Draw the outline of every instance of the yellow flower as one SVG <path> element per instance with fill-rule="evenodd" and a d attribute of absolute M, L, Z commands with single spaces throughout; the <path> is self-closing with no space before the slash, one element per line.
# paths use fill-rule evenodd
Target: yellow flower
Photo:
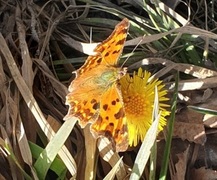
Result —
<path fill-rule="evenodd" d="M 121 89 L 122 94 L 124 103 L 125 110 L 127 122 L 129 139 L 129 146 L 136 146 L 140 140 L 143 140 L 145 136 L 147 131 L 152 123 L 152 116 L 154 104 L 155 92 L 155 86 L 157 86 L 159 101 L 159 111 L 161 111 L 161 115 L 158 130 L 161 131 L 166 124 L 166 120 L 165 116 L 167 116 L 171 113 L 164 108 L 169 107 L 169 105 L 163 103 L 169 100 L 164 96 L 168 93 L 164 88 L 164 84 L 157 79 L 150 79 L 151 73 L 145 71 L 143 72 L 142 68 L 139 68 L 138 73 L 134 71 L 134 75 L 132 77 L 128 74 L 120 79 Z"/>

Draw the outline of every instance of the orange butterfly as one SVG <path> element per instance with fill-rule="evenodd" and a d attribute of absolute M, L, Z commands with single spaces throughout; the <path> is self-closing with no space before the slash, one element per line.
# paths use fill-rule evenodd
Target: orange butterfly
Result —
<path fill-rule="evenodd" d="M 63 118 L 66 120 L 72 117 L 76 117 L 79 119 L 79 123 L 82 128 L 86 126 L 87 123 L 91 123 L 91 131 L 95 138 L 96 137 L 103 135 L 115 142 L 116 146 L 116 151 L 125 151 L 128 146 L 128 138 L 126 120 L 123 102 L 118 80 L 126 74 L 126 69 L 118 67 L 118 61 L 123 49 L 129 26 L 129 22 L 126 18 L 116 25 L 115 29 L 111 35 L 106 40 L 99 44 L 97 46 L 94 50 L 95 55 L 90 55 L 83 66 L 77 70 L 77 76 L 72 82 L 69 87 L 69 93 L 66 97 L 66 105 L 69 105 L 68 114 Z"/>

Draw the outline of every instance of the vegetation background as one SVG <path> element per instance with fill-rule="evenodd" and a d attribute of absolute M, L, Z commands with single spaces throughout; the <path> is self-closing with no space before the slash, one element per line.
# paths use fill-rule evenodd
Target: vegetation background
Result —
<path fill-rule="evenodd" d="M 38 0 L 0 0 L 0 121 L 0 179 L 133 179 L 216 179 L 217 158 L 216 129 L 217 92 L 216 63 L 217 48 L 216 41 L 217 4 L 215 0 L 185 1 L 173 0 L 169 1 L 115 0 L 102 1 L 80 0 L 52 0 L 48 1 Z M 125 17 L 129 18 L 131 24 L 128 37 L 121 60 L 122 63 L 129 56 L 126 65 L 131 73 L 141 66 L 151 72 L 165 83 L 169 93 L 171 108 L 171 115 L 164 133 L 159 134 L 156 141 L 156 123 L 151 127 L 147 137 L 142 143 L 126 152 L 117 154 L 111 151 L 109 144 L 97 150 L 94 144 L 94 140 L 88 135 L 88 128 L 83 130 L 73 120 L 65 122 L 62 120 L 68 109 L 64 104 L 68 85 L 74 77 L 71 73 L 81 66 L 94 45 L 91 41 L 100 42 L 108 37 L 117 23 Z M 106 139 L 102 139 L 102 144 L 106 143 Z"/>

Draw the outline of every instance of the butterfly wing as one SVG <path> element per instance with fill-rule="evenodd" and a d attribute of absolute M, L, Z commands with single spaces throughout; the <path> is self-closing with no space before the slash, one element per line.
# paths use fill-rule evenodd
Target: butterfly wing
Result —
<path fill-rule="evenodd" d="M 86 126 L 87 123 L 90 123 L 94 121 L 98 115 L 100 100 L 102 95 L 106 90 L 106 86 L 109 86 L 109 80 L 105 79 L 104 78 L 103 80 L 101 76 L 99 76 L 98 71 L 105 71 L 104 67 L 103 69 L 99 68 L 98 70 L 93 69 L 89 71 L 86 72 L 77 78 L 73 80 L 73 81 L 69 87 L 69 93 L 66 97 L 66 105 L 70 105 L 69 106 L 68 114 L 64 117 L 64 121 L 72 117 L 78 117 L 79 121 L 79 123 L 82 128 Z"/>
<path fill-rule="evenodd" d="M 104 65 L 112 66 L 116 66 L 120 56 L 123 50 L 124 44 L 126 39 L 129 26 L 129 20 L 125 18 L 118 24 L 116 26 L 114 30 L 110 36 L 104 41 L 102 43 L 98 44 L 94 50 L 95 55 L 92 55 L 88 57 L 84 65 L 77 71 L 78 75 L 80 75 L 85 72 L 97 67 L 98 66 L 101 64 Z"/>
<path fill-rule="evenodd" d="M 69 93 L 66 97 L 66 105 L 69 105 L 69 109 L 67 114 L 64 118 L 64 120 L 67 120 L 73 117 L 77 117 L 79 119 L 79 123 L 82 128 L 84 128 L 85 127 L 87 123 L 91 123 L 95 120 L 98 115 L 99 105 L 100 96 L 102 95 L 103 91 L 100 89 L 96 90 L 91 87 L 90 87 L 88 91 L 83 91 L 79 89 L 73 91 Z"/>
<path fill-rule="evenodd" d="M 99 114 L 96 121 L 91 125 L 91 130 L 94 136 L 97 137 L 101 135 L 108 137 L 109 139 L 113 139 L 115 142 L 116 147 L 116 151 L 124 151 L 127 149 L 128 145 L 127 128 L 126 123 L 126 119 L 125 115 L 123 102 L 121 94 L 118 86 L 115 82 L 107 91 L 102 94 L 100 101 L 100 107 Z"/>

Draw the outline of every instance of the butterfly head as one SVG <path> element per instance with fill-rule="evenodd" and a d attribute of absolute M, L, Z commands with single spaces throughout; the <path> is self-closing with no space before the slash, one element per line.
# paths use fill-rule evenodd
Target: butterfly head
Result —
<path fill-rule="evenodd" d="M 124 76 L 125 76 L 125 75 L 127 72 L 127 67 L 123 67 L 125 68 L 121 68 L 121 70 L 119 72 L 119 76 L 120 78 L 119 79 Z"/>

